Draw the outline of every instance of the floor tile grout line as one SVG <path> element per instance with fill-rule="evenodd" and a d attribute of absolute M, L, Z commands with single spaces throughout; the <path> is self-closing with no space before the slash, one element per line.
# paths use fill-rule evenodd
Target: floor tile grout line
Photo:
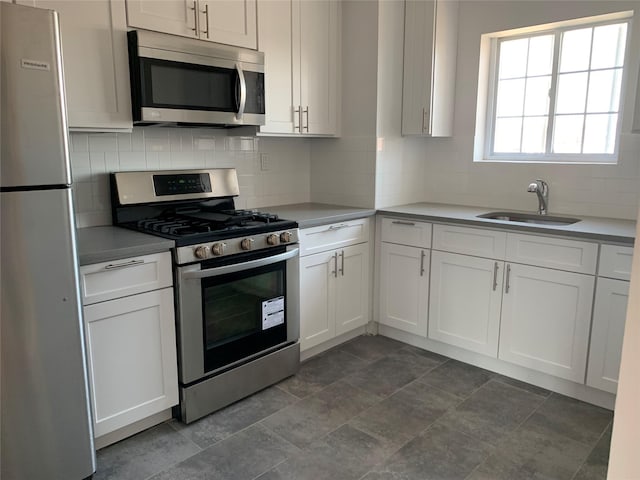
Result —
<path fill-rule="evenodd" d="M 574 480 L 577 474 L 579 473 L 583 466 L 585 466 L 589 458 L 607 432 L 609 428 L 613 423 L 613 418 L 612 418 L 602 432 L 587 455 L 585 459 L 579 466 L 572 476 L 570 480 Z"/>

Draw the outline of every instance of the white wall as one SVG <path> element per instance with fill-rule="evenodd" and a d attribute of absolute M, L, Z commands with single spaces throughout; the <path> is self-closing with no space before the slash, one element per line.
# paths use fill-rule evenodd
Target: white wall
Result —
<path fill-rule="evenodd" d="M 613 480 L 626 479 L 631 480 L 640 478 L 640 455 L 638 455 L 640 444 L 640 378 L 638 374 L 638 365 L 640 365 L 640 255 L 634 255 L 625 330 L 618 389 L 617 393 L 608 472 L 608 478 Z M 636 235 L 635 252 L 640 251 L 640 223 Z"/>
<path fill-rule="evenodd" d="M 640 25 L 637 20 L 633 28 L 627 90 L 624 107 L 620 157 L 618 165 L 573 165 L 472 163 L 480 47 L 480 35 L 487 33 L 540 24 L 619 11 L 636 10 L 640 15 L 640 2 L 598 1 L 512 1 L 463 1 L 460 6 L 454 137 L 447 139 L 426 139 L 421 159 L 425 162 L 424 191 L 423 201 L 477 205 L 490 207 L 535 210 L 538 206 L 534 195 L 526 193 L 527 185 L 536 178 L 543 178 L 550 183 L 550 212 L 557 213 L 636 219 L 640 187 L 640 135 L 630 134 L 640 49 Z"/>
<path fill-rule="evenodd" d="M 425 195 L 424 182 L 426 164 L 424 160 L 425 138 L 403 138 L 401 134 L 404 32 L 404 1 L 379 1 L 378 38 L 378 63 L 377 120 L 376 128 L 377 146 L 375 185 L 375 207 L 379 208 L 422 201 Z"/>
<path fill-rule="evenodd" d="M 237 208 L 257 208 L 270 205 L 305 202 L 310 200 L 310 149 L 308 140 L 226 136 L 228 131 L 219 129 L 159 128 L 134 128 L 133 133 L 99 133 L 95 134 L 71 133 L 71 155 L 77 222 L 79 227 L 111 224 L 111 214 L 108 173 L 114 171 L 232 167 L 237 168 L 241 194 L 236 200 Z M 260 153 L 268 154 L 268 170 L 261 170 Z"/>
<path fill-rule="evenodd" d="M 340 138 L 320 138 L 311 140 L 311 200 L 315 202 L 346 205 L 358 207 L 373 207 L 375 203 L 375 145 L 376 113 L 377 31 L 375 27 L 378 20 L 377 1 L 345 0 L 342 4 L 342 83 L 341 90 L 342 130 Z"/>

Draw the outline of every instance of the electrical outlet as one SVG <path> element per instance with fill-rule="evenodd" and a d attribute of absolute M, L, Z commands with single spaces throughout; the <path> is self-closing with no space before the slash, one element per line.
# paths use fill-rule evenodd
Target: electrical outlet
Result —
<path fill-rule="evenodd" d="M 268 154 L 264 153 L 260 153 L 260 167 L 262 171 L 266 171 L 270 170 L 270 162 Z"/>

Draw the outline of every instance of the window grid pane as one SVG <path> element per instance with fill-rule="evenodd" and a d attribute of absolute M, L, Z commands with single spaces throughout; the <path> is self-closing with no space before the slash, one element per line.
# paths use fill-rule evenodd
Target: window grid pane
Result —
<path fill-rule="evenodd" d="M 617 23 L 557 30 L 552 33 L 538 34 L 522 38 L 501 40 L 499 46 L 493 128 L 491 154 L 540 154 L 544 155 L 563 154 L 614 154 L 615 150 L 628 21 Z M 554 43 L 558 44 L 556 56 L 554 60 Z M 549 95 L 555 90 L 553 105 Z"/>

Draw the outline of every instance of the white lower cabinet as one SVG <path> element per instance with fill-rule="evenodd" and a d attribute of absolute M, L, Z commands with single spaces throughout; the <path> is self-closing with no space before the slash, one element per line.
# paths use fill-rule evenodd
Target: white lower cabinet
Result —
<path fill-rule="evenodd" d="M 361 241 L 368 238 L 368 219 L 327 226 L 301 230 L 300 240 L 302 256 L 300 258 L 300 315 L 301 319 L 300 334 L 301 351 L 317 346 L 338 336 L 363 326 L 369 321 L 369 289 L 370 279 L 369 268 L 370 258 L 369 241 Z M 344 233 L 363 226 L 363 234 L 353 237 Z M 349 246 L 351 239 L 362 242 Z M 305 252 L 324 250 L 317 253 L 307 254 Z M 329 248 L 343 244 L 342 248 Z"/>
<path fill-rule="evenodd" d="M 595 298 L 587 375 L 587 385 L 616 394 L 624 331 L 629 291 L 629 281 L 604 278 L 598 278 Z"/>
<path fill-rule="evenodd" d="M 87 350 L 90 391 L 94 420 L 94 435 L 104 446 L 150 426 L 138 427 L 134 425 L 166 410 L 178 403 L 178 387 L 174 300 L 172 282 L 170 252 L 165 252 L 133 258 L 82 266 L 80 271 Z M 130 430 L 125 435 L 120 430 L 126 427 Z"/>
<path fill-rule="evenodd" d="M 89 363 L 89 373 L 93 404 L 95 437 L 99 437 L 173 406 L 178 403 L 177 378 L 177 367 L 173 305 L 173 288 L 167 288 L 100 303 L 84 307 Z"/>
<path fill-rule="evenodd" d="M 524 265 L 509 263 L 505 275 L 505 284 L 502 306 L 500 337 L 499 358 L 525 367 L 579 383 L 584 383 L 589 337 L 589 332 L 594 286 L 594 276 Z"/>
<path fill-rule="evenodd" d="M 386 242 L 382 242 L 381 247 L 380 282 L 380 309 L 379 322 L 406 332 L 425 337 L 427 336 L 430 249 L 420 248 Z"/>
<path fill-rule="evenodd" d="M 433 250 L 431 258 L 431 285 L 429 307 L 429 338 L 487 355 L 497 358 L 502 294 L 504 262 Z"/>

